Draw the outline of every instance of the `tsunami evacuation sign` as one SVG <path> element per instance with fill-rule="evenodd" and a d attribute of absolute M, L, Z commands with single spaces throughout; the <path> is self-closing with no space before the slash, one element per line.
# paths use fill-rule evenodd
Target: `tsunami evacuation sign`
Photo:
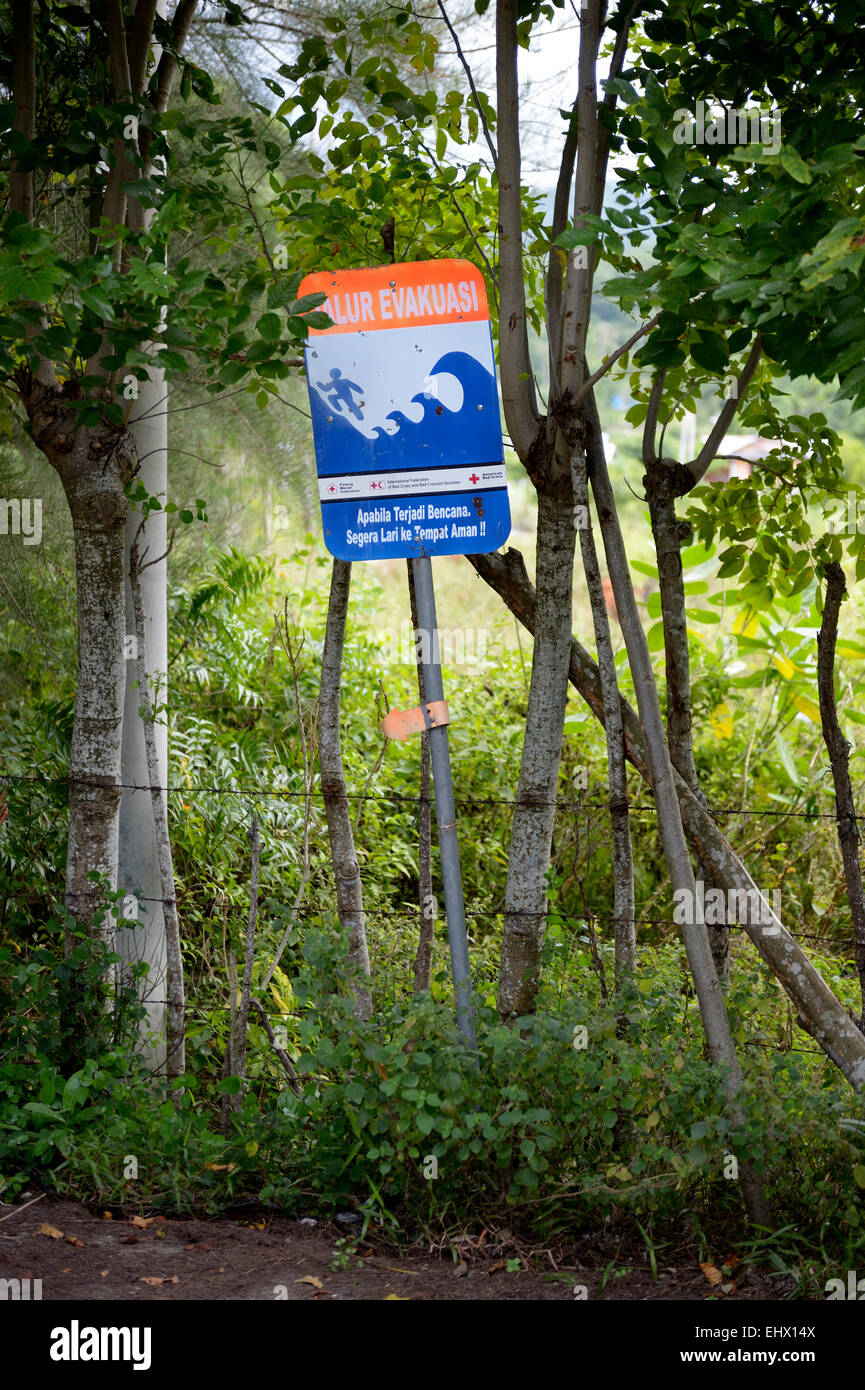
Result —
<path fill-rule="evenodd" d="M 323 293 L 328 297 L 321 308 L 334 322 L 330 329 L 311 330 L 305 351 L 325 543 L 333 556 L 347 561 L 490 552 L 502 546 L 511 529 L 489 312 L 483 276 L 469 261 L 447 259 L 364 269 L 317 272 L 304 278 L 297 294 Z"/>

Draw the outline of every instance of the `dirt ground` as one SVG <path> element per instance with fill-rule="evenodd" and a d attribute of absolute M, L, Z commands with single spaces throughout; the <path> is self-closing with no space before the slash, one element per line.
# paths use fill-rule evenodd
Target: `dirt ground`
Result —
<path fill-rule="evenodd" d="M 608 1301 L 727 1301 L 779 1299 L 788 1291 L 782 1280 L 751 1271 L 724 1284 L 719 1270 L 682 1261 L 651 1274 L 642 1250 L 614 1259 L 590 1240 L 564 1251 L 527 1250 L 502 1229 L 450 1238 L 442 1248 L 398 1254 L 374 1232 L 359 1243 L 359 1225 L 321 1220 L 312 1214 L 297 1221 L 255 1209 L 239 1217 L 213 1220 L 130 1215 L 118 1209 L 92 1212 L 73 1202 L 30 1195 L 13 1206 L 0 1205 L 0 1279 L 42 1279 L 42 1301 L 323 1300 L 519 1301 L 573 1300 L 584 1285 L 589 1299 Z"/>

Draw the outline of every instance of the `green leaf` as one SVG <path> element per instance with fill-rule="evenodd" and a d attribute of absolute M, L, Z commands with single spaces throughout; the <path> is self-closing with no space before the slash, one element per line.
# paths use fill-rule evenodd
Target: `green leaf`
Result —
<path fill-rule="evenodd" d="M 691 357 L 698 365 L 711 372 L 726 372 L 729 362 L 726 346 L 721 338 L 716 335 L 705 335 L 700 341 L 693 344 L 690 349 Z"/>
<path fill-rule="evenodd" d="M 798 182 L 806 185 L 812 182 L 813 176 L 807 165 L 795 149 L 787 145 L 782 145 L 777 154 L 777 160 L 785 170 Z"/>
<path fill-rule="evenodd" d="M 276 341 L 280 338 L 282 326 L 279 315 L 274 312 L 267 312 L 261 316 L 257 325 L 260 336 L 270 343 Z"/>
<path fill-rule="evenodd" d="M 563 249 L 568 250 L 581 246 L 593 245 L 598 239 L 598 232 L 587 228 L 566 228 L 560 235 L 553 244 Z"/>
<path fill-rule="evenodd" d="M 777 731 L 774 736 L 775 747 L 790 782 L 797 787 L 801 786 L 802 782 L 789 746 L 781 733 Z"/>
<path fill-rule="evenodd" d="M 96 287 L 81 290 L 82 301 L 86 307 L 100 319 L 113 320 L 114 316 L 114 307 L 103 291 Z"/>

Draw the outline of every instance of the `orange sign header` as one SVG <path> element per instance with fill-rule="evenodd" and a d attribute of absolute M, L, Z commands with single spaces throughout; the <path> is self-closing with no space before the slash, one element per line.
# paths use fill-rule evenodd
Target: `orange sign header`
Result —
<path fill-rule="evenodd" d="M 485 284 L 482 273 L 467 260 L 444 259 L 403 263 L 382 267 L 315 272 L 305 277 L 298 290 L 298 297 L 314 293 L 324 293 L 328 297 L 320 309 L 334 321 L 330 329 L 310 329 L 310 337 L 406 327 L 417 327 L 489 320 L 489 312 Z"/>

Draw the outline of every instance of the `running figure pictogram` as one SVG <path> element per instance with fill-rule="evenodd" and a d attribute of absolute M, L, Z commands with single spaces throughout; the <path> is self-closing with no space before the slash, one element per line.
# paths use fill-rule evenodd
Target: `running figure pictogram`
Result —
<path fill-rule="evenodd" d="M 335 367 L 330 371 L 331 381 L 327 383 L 317 383 L 319 390 L 325 394 L 332 408 L 339 410 L 345 403 L 346 411 L 359 420 L 363 420 L 363 413 L 357 407 L 353 399 L 353 393 L 362 394 L 363 388 L 343 377 L 340 369 Z"/>

